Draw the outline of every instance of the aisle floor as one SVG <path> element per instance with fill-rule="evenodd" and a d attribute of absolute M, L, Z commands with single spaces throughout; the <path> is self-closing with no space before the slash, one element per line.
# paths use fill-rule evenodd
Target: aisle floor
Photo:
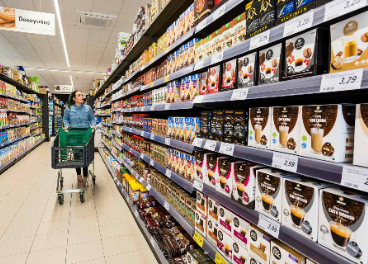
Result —
<path fill-rule="evenodd" d="M 77 194 L 66 194 L 63 206 L 57 203 L 56 184 L 57 170 L 51 169 L 51 141 L 42 144 L 18 163 L 0 175 L 0 263 L 5 264 L 70 264 L 74 263 L 97 264 L 132 263 L 136 264 L 145 263 L 155 264 L 157 261 L 122 197 L 116 187 L 98 152 L 95 153 L 95 173 L 97 177 L 95 189 L 89 187 L 85 196 L 86 202 L 82 204 Z M 77 183 L 75 169 L 64 169 L 63 173 L 65 181 L 64 189 L 76 188 Z"/>

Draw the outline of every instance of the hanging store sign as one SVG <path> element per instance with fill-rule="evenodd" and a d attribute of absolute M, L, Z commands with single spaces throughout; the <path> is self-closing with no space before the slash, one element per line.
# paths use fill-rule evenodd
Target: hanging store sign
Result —
<path fill-rule="evenodd" d="M 55 91 L 53 92 L 58 93 L 69 93 L 73 91 L 73 86 L 69 85 L 55 85 L 55 89 L 54 89 Z"/>

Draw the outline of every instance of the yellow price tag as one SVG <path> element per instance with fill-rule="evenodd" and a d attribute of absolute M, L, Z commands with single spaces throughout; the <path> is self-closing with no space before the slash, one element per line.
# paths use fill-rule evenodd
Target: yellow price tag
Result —
<path fill-rule="evenodd" d="M 201 247 L 203 246 L 204 239 L 196 230 L 193 237 L 193 238 L 196 243 Z"/>
<path fill-rule="evenodd" d="M 169 52 L 170 48 L 171 47 L 169 47 L 165 49 L 164 54 L 165 55 Z"/>
<path fill-rule="evenodd" d="M 214 262 L 217 264 L 227 264 L 227 260 L 226 262 L 223 257 L 217 252 L 216 253 L 216 254 Z"/>
<path fill-rule="evenodd" d="M 150 88 L 154 87 L 154 81 L 150 83 Z"/>
<path fill-rule="evenodd" d="M 170 75 L 166 75 L 164 78 L 164 82 L 169 82 L 170 78 Z"/>

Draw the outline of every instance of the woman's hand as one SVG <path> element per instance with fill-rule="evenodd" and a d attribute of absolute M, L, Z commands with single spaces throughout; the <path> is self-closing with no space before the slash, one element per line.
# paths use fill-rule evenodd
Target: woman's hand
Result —
<path fill-rule="evenodd" d="M 97 129 L 97 126 L 92 126 L 91 128 L 95 130 Z"/>
<path fill-rule="evenodd" d="M 69 129 L 69 126 L 65 126 L 67 127 L 64 127 L 64 129 L 67 133 Z"/>

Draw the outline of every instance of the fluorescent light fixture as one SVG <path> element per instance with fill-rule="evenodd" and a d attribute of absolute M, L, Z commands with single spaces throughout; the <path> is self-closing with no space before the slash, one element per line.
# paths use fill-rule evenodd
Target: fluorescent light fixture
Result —
<path fill-rule="evenodd" d="M 74 90 L 74 86 L 72 76 L 70 75 L 71 84 L 73 88 L 73 92 Z"/>
<path fill-rule="evenodd" d="M 34 70 L 47 71 L 58 72 L 73 73 L 90 74 L 101 74 L 105 75 L 105 73 L 101 72 L 95 72 L 83 71 L 67 70 L 50 69 L 40 68 L 24 67 L 24 69 L 29 70 Z"/>
<path fill-rule="evenodd" d="M 64 49 L 64 51 L 67 63 L 67 66 L 70 67 L 69 58 L 68 59 L 68 54 L 66 46 L 64 34 L 61 18 L 60 11 L 59 7 L 58 0 L 54 0 L 55 8 L 57 16 L 59 26 L 61 34 L 62 41 Z"/>

